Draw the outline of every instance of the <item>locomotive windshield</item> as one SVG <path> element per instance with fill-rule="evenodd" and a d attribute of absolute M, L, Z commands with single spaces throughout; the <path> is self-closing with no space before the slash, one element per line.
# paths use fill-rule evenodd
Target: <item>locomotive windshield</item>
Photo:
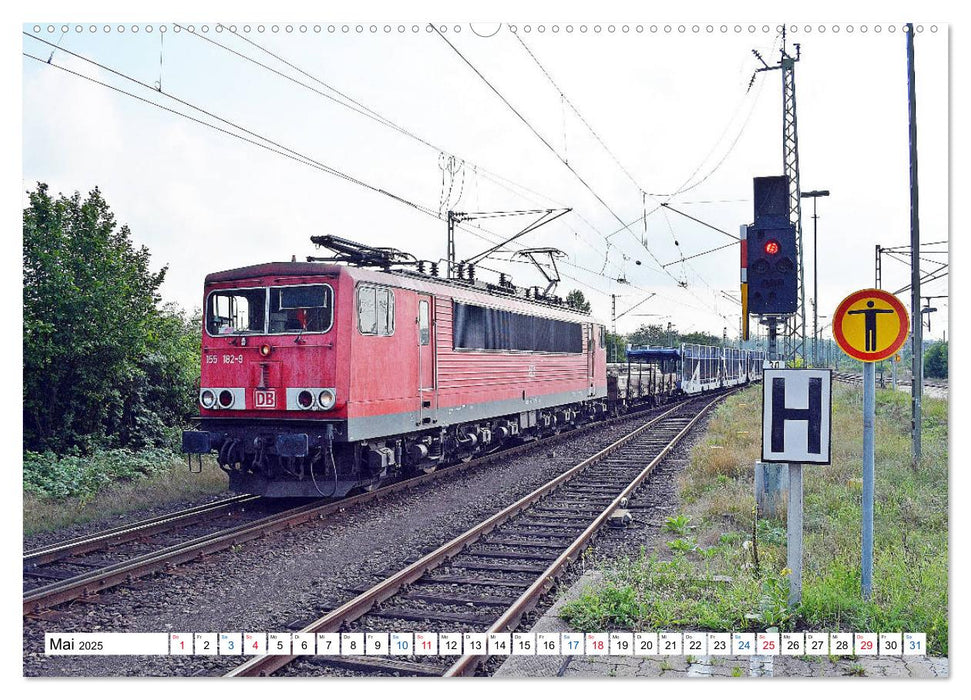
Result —
<path fill-rule="evenodd" d="M 263 333 L 265 325 L 266 288 L 254 288 L 253 289 L 221 290 L 211 293 L 208 299 L 206 321 L 207 331 L 210 336 L 225 335 L 234 335 L 250 333 Z"/>
<path fill-rule="evenodd" d="M 269 333 L 308 333 L 325 332 L 330 329 L 332 318 L 332 291 L 328 285 L 301 285 L 295 286 L 269 288 Z"/>
<path fill-rule="evenodd" d="M 330 285 L 296 285 L 281 287 L 220 290 L 210 293 L 207 303 L 206 327 L 209 336 L 253 334 L 323 333 L 331 328 L 333 317 L 333 293 Z"/>

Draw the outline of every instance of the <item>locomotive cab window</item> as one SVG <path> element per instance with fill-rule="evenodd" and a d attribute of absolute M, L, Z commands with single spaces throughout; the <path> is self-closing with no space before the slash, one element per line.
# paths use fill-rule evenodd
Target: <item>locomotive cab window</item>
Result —
<path fill-rule="evenodd" d="M 358 326 L 361 333 L 365 335 L 390 336 L 394 334 L 394 292 L 391 288 L 368 285 L 360 285 L 357 290 Z"/>
<path fill-rule="evenodd" d="M 266 290 L 262 288 L 254 289 L 221 290 L 212 292 L 208 298 L 206 317 L 206 328 L 210 336 L 264 333 Z"/>
<path fill-rule="evenodd" d="M 269 333 L 321 333 L 330 330 L 333 318 L 333 292 L 329 285 L 297 285 L 271 288 L 269 295 Z"/>

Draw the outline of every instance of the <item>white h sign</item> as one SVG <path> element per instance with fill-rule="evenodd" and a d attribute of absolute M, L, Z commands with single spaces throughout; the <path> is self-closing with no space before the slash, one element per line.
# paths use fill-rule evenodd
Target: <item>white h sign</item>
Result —
<path fill-rule="evenodd" d="M 831 370 L 791 369 L 765 369 L 763 376 L 762 462 L 781 462 L 830 464 L 831 424 Z"/>

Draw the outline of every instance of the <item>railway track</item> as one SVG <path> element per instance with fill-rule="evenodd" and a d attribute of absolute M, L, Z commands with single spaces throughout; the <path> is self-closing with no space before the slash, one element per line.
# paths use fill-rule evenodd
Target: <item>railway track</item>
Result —
<path fill-rule="evenodd" d="M 99 594 L 116 586 L 130 584 L 140 579 L 277 532 L 327 517 L 345 508 L 379 499 L 446 476 L 478 467 L 619 421 L 631 418 L 629 414 L 611 420 L 588 424 L 541 440 L 532 441 L 472 460 L 398 482 L 370 492 L 334 501 L 318 500 L 222 528 L 219 522 L 246 512 L 256 513 L 252 506 L 265 500 L 254 496 L 241 496 L 63 542 L 24 554 L 24 574 L 23 615 L 42 616 L 53 607 L 79 599 L 91 603 L 100 602 Z M 201 525 L 205 534 L 191 528 Z M 171 535 L 177 530 L 183 531 L 178 537 Z M 659 409 L 644 409 L 648 414 Z"/>
<path fill-rule="evenodd" d="M 843 383 L 862 386 L 863 378 L 862 374 L 834 372 L 833 377 L 835 380 Z M 937 390 L 944 392 L 948 391 L 948 383 L 924 379 L 924 387 Z M 910 378 L 903 379 L 898 378 L 898 386 L 905 387 L 909 387 L 910 383 Z M 889 388 L 889 380 L 885 377 L 885 381 Z"/>
<path fill-rule="evenodd" d="M 46 565 L 62 560 L 83 555 L 129 542 L 154 536 L 167 531 L 205 521 L 228 514 L 247 504 L 254 504 L 260 497 L 249 495 L 240 495 L 131 523 L 100 531 L 94 534 L 62 541 L 55 544 L 28 551 L 23 554 L 23 566 L 25 575 Z"/>
<path fill-rule="evenodd" d="M 367 589 L 303 629 L 302 634 L 346 631 L 397 632 L 411 631 L 496 633 L 514 631 L 526 613 L 535 607 L 570 563 L 576 560 L 592 537 L 627 500 L 703 415 L 722 398 L 708 395 L 674 406 L 488 519 Z M 343 671 L 371 675 L 378 673 L 417 676 L 454 676 L 475 674 L 487 656 L 393 658 L 370 656 L 310 657 L 268 655 L 256 657 L 225 675 L 230 676 L 267 676 L 298 660 L 301 665 L 339 666 Z"/>

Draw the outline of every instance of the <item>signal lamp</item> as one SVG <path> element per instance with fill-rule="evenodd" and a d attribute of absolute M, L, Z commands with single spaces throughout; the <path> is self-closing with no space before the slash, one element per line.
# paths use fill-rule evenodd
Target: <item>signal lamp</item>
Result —
<path fill-rule="evenodd" d="M 319 393 L 318 400 L 320 407 L 324 410 L 330 410 L 336 404 L 336 396 L 333 390 L 329 389 L 324 389 Z"/>
<path fill-rule="evenodd" d="M 229 390 L 225 389 L 219 393 L 219 403 L 221 407 L 226 408 L 231 407 L 234 401 L 234 396 Z"/>
<path fill-rule="evenodd" d="M 203 407 L 210 409 L 214 406 L 216 401 L 216 397 L 213 391 L 207 389 L 202 392 L 200 397 L 200 401 Z"/>
<path fill-rule="evenodd" d="M 773 255 L 777 254 L 780 250 L 780 246 L 779 242 L 773 239 L 768 240 L 764 246 L 764 250 L 766 254 Z"/>

